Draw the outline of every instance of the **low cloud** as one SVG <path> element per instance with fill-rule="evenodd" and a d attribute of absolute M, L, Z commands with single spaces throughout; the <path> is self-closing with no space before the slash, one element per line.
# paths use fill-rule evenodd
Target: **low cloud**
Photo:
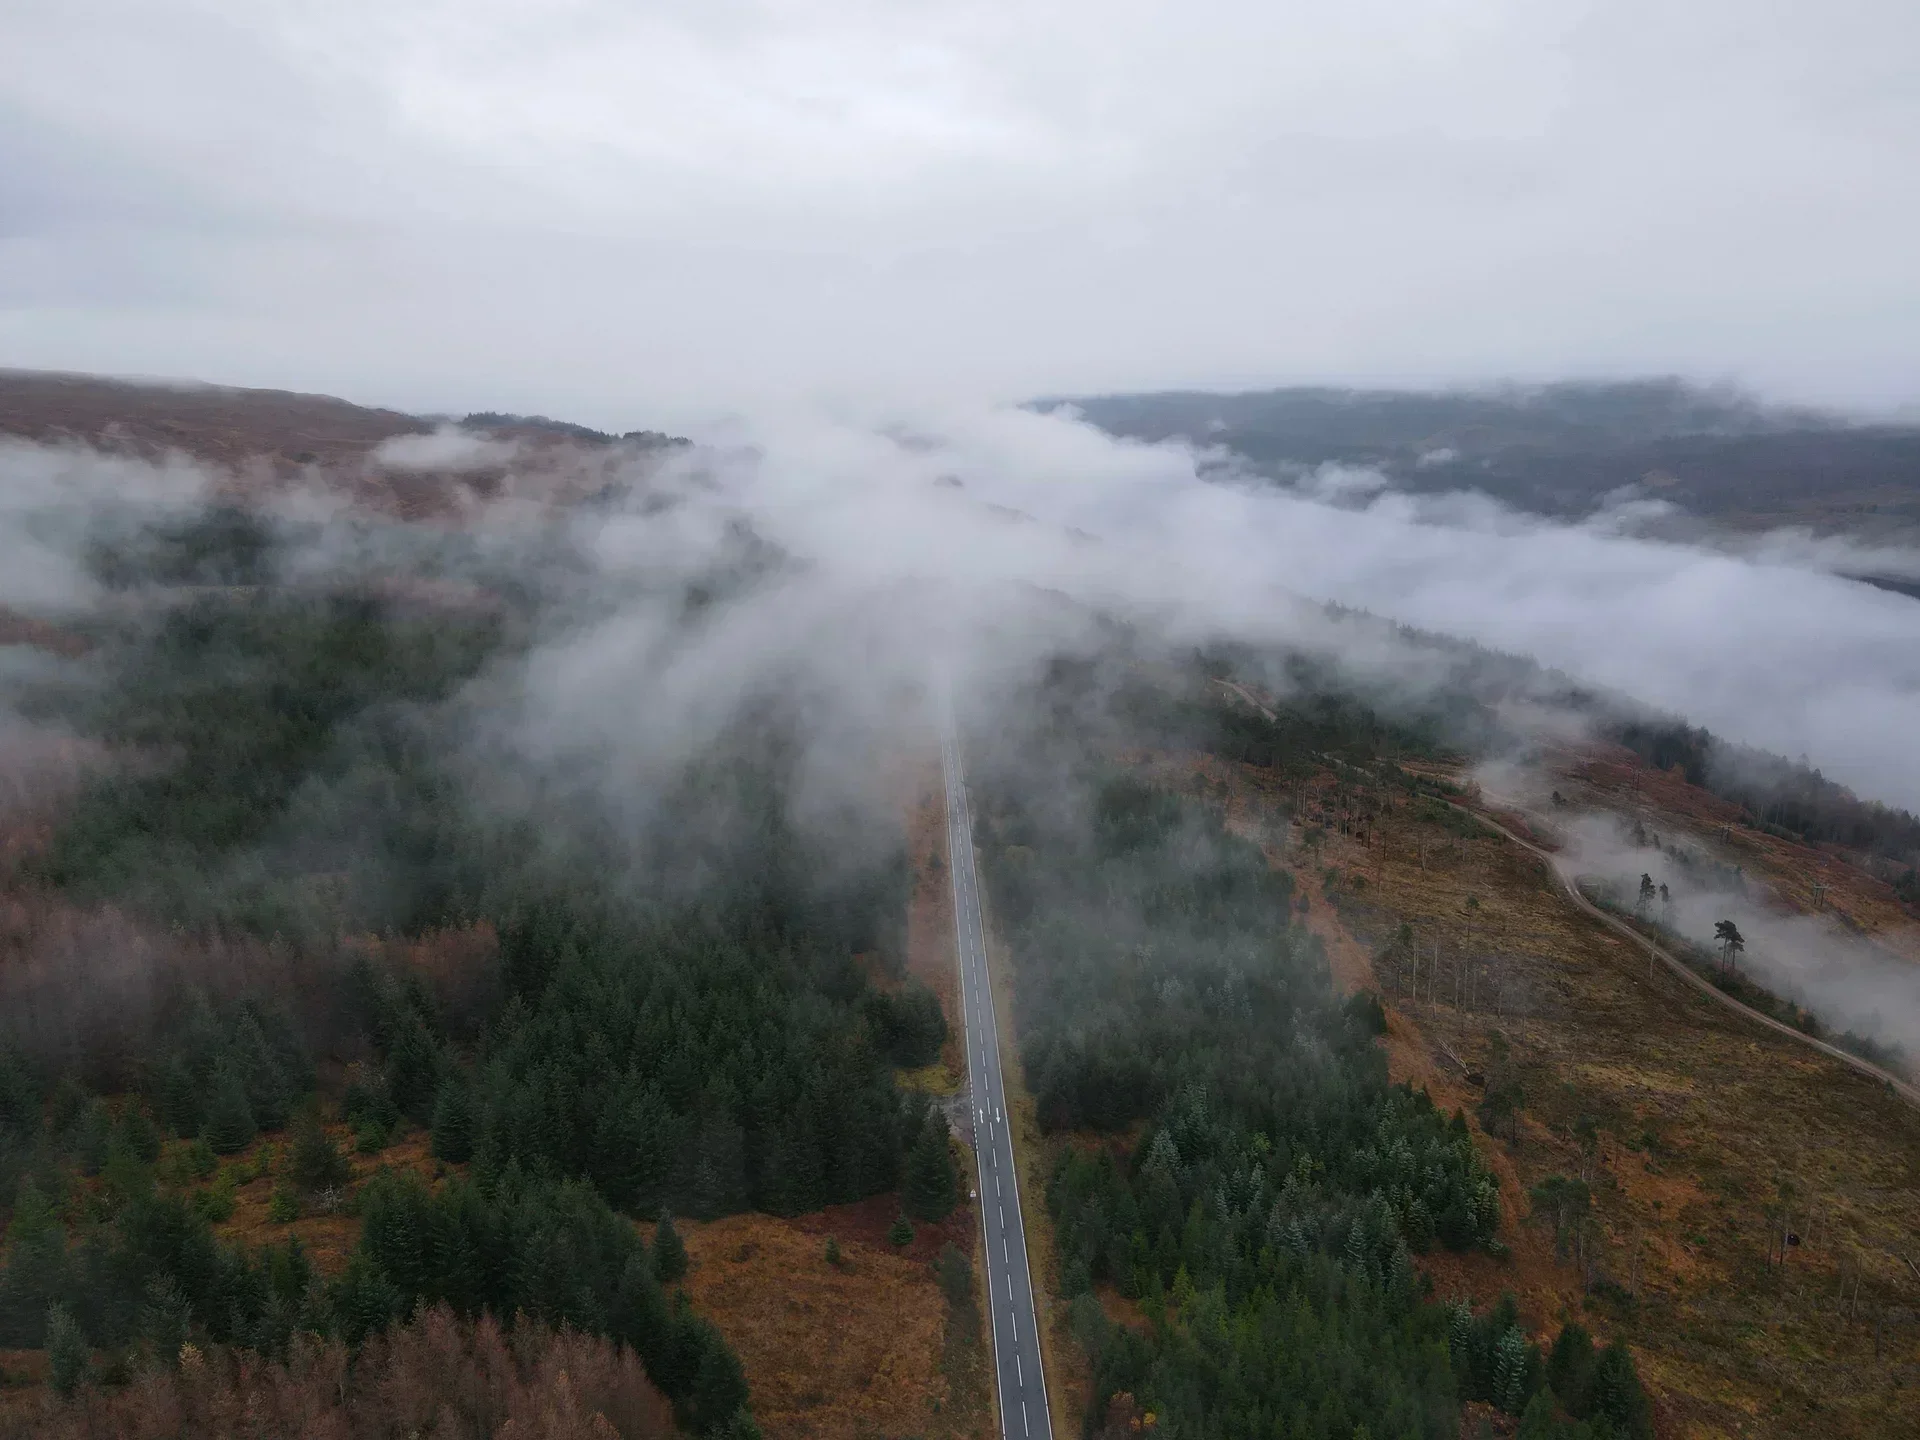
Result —
<path fill-rule="evenodd" d="M 1707 839 L 1662 827 L 1659 847 L 1636 843 L 1630 824 L 1615 814 L 1584 813 L 1557 825 L 1567 841 L 1556 862 L 1563 873 L 1612 894 L 1619 903 L 1632 907 L 1642 873 L 1667 888 L 1672 904 L 1654 907 L 1652 916 L 1689 943 L 1712 950 L 1716 923 L 1732 919 L 1747 943 L 1738 965 L 1771 992 L 1808 1008 L 1834 1031 L 1849 1031 L 1900 1047 L 1909 1058 L 1920 1052 L 1920 968 L 1905 956 L 1848 930 L 1834 918 L 1787 912 L 1770 898 L 1760 877 L 1744 877 L 1736 860 L 1720 855 Z"/>
<path fill-rule="evenodd" d="M 471 433 L 449 424 L 441 426 L 431 433 L 398 435 L 381 442 L 370 455 L 373 464 L 387 469 L 407 471 L 468 472 L 503 466 L 513 461 L 518 449 L 514 444 Z"/>

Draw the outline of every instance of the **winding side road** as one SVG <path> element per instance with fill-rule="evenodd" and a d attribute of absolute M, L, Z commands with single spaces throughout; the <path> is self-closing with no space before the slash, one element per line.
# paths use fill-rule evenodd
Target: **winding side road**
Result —
<path fill-rule="evenodd" d="M 1920 1088 L 1880 1066 L 1768 1016 L 1719 989 L 1662 946 L 1588 900 L 1571 877 L 1561 870 L 1553 855 L 1481 811 L 1449 801 L 1450 807 L 1468 815 L 1545 862 L 1571 903 L 1583 913 L 1631 941 L 1662 962 L 1677 977 L 1695 989 L 1754 1022 L 1808 1046 L 1870 1078 L 1884 1083 L 1909 1104 L 1920 1109 Z"/>
<path fill-rule="evenodd" d="M 1883 1083 L 1908 1104 L 1920 1109 L 1920 1089 L 1911 1082 L 1859 1056 L 1793 1028 L 1749 1006 L 1711 984 L 1665 948 L 1586 899 L 1573 879 L 1561 870 L 1552 853 L 1536 845 L 1482 811 L 1447 800 L 1445 804 L 1483 824 L 1543 861 L 1575 908 L 1641 947 L 1687 984 L 1718 1003 L 1763 1026 L 1811 1048 L 1868 1077 Z M 1222 679 L 1218 685 L 1272 721 L 1275 712 L 1241 684 Z"/>

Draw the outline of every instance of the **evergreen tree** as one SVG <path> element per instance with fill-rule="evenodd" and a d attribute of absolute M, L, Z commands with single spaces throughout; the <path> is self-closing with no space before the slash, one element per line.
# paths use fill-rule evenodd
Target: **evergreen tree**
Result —
<path fill-rule="evenodd" d="M 236 1025 L 229 1063 L 241 1078 L 251 1112 L 258 1128 L 270 1131 L 282 1130 L 287 1122 L 291 1100 L 291 1084 L 258 1021 L 251 1013 L 242 1016 Z"/>
<path fill-rule="evenodd" d="M 384 1329 L 401 1309 L 401 1296 L 376 1263 L 371 1260 L 363 1249 L 355 1251 L 342 1275 L 329 1287 L 327 1301 L 335 1333 L 350 1346 L 357 1346 L 368 1336 Z"/>
<path fill-rule="evenodd" d="M 431 1138 L 432 1151 L 435 1156 L 450 1163 L 464 1163 L 472 1158 L 475 1142 L 476 1120 L 470 1084 L 463 1072 L 451 1071 L 439 1086 L 434 1105 Z"/>
<path fill-rule="evenodd" d="M 1543 1388 L 1535 1393 L 1522 1413 L 1515 1440 L 1569 1440 L 1567 1428 L 1561 1423 L 1556 1410 L 1554 1393 L 1549 1389 Z"/>
<path fill-rule="evenodd" d="M 69 1292 L 71 1270 L 66 1235 L 54 1205 L 30 1177 L 19 1184 L 7 1237 L 9 1243 L 4 1273 L 0 1273 L 0 1345 L 27 1348 L 43 1345 L 48 1306 Z"/>
<path fill-rule="evenodd" d="M 1595 1360 L 1595 1352 L 1589 1332 L 1577 1323 L 1567 1323 L 1555 1341 L 1546 1363 L 1545 1378 L 1554 1393 L 1573 1415 L 1585 1415 L 1588 1410 L 1588 1397 Z"/>
<path fill-rule="evenodd" d="M 1593 1362 L 1586 1417 L 1606 1420 L 1623 1440 L 1651 1440 L 1653 1433 L 1651 1410 L 1630 1354 L 1617 1340 L 1604 1348 Z"/>
<path fill-rule="evenodd" d="M 663 1211 L 656 1225 L 652 1249 L 654 1273 L 662 1285 L 670 1285 L 683 1278 L 688 1268 L 687 1252 L 669 1214 Z"/>
<path fill-rule="evenodd" d="M 912 1243 L 915 1235 L 914 1228 L 906 1215 L 902 1212 L 889 1228 L 887 1239 L 896 1247 L 903 1247 Z"/>
<path fill-rule="evenodd" d="M 216 1075 L 214 1088 L 203 1125 L 203 1136 L 216 1154 L 232 1154 L 244 1149 L 257 1135 L 257 1124 L 241 1078 L 232 1068 L 222 1068 Z"/>
<path fill-rule="evenodd" d="M 289 1178 L 301 1189 L 310 1193 L 344 1185 L 351 1174 L 349 1163 L 323 1125 L 316 1111 L 308 1108 L 296 1120 L 289 1162 Z"/>
<path fill-rule="evenodd" d="M 150 1279 L 144 1292 L 139 1329 L 157 1363 L 167 1367 L 177 1365 L 181 1349 L 188 1339 L 191 1321 L 191 1309 L 185 1296 L 170 1275 L 158 1274 Z"/>
<path fill-rule="evenodd" d="M 173 1134 L 182 1139 L 192 1139 L 199 1135 L 203 1112 L 203 1088 L 182 1056 L 175 1055 L 168 1062 L 162 1074 L 158 1103 L 162 1121 Z"/>
<path fill-rule="evenodd" d="M 936 1117 L 924 1125 L 908 1156 L 903 1187 L 903 1205 L 908 1214 L 923 1221 L 938 1221 L 951 1212 L 958 1201 L 958 1183 L 944 1122 Z"/>
<path fill-rule="evenodd" d="M 129 1101 L 121 1113 L 116 1130 L 116 1143 L 130 1156 L 141 1164 L 149 1166 L 158 1160 L 162 1146 L 160 1134 L 143 1108 L 137 1102 Z"/>
<path fill-rule="evenodd" d="M 114 1124 L 111 1112 L 102 1098 L 94 1097 L 86 1103 L 74 1128 L 73 1151 L 83 1175 L 96 1175 L 105 1164 L 113 1136 Z"/>
<path fill-rule="evenodd" d="M 71 1395 L 85 1377 L 90 1355 L 90 1346 L 79 1324 L 65 1304 L 56 1302 L 48 1308 L 46 1319 L 46 1344 L 49 1362 L 50 1382 L 55 1393 L 64 1398 Z"/>

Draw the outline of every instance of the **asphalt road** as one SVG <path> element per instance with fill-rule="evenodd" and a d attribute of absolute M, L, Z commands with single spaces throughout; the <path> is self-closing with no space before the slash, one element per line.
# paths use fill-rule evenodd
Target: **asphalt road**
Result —
<path fill-rule="evenodd" d="M 1052 1440 L 1014 1156 L 1008 1125 L 992 993 L 989 982 L 971 830 L 971 816 L 957 740 L 949 733 L 943 740 L 951 879 L 953 886 L 970 1095 L 973 1108 L 978 1197 L 982 1223 L 988 1302 L 1003 1435 L 1011 1440 Z"/>

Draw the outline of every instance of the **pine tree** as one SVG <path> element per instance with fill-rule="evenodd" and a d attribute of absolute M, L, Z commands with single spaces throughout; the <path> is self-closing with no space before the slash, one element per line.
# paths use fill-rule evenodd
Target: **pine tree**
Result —
<path fill-rule="evenodd" d="M 71 1395 L 85 1377 L 90 1355 L 90 1347 L 84 1334 L 65 1304 L 55 1303 L 48 1308 L 46 1322 L 46 1347 L 48 1352 L 51 1386 L 63 1398 Z"/>
<path fill-rule="evenodd" d="M 1627 1440 L 1649 1440 L 1653 1433 L 1650 1408 L 1630 1354 L 1617 1340 L 1599 1353 L 1592 1370 L 1588 1403 L 1588 1417 L 1610 1421 L 1616 1434 Z"/>
<path fill-rule="evenodd" d="M 151 1165 L 158 1160 L 161 1149 L 161 1136 L 142 1106 L 130 1100 L 121 1114 L 117 1128 L 116 1141 L 129 1155 L 143 1165 Z"/>
<path fill-rule="evenodd" d="M 9 1251 L 4 1269 L 0 1271 L 0 1343 L 12 1347 L 35 1348 L 43 1344 L 48 1305 L 69 1289 L 70 1265 L 66 1234 L 53 1203 L 30 1176 L 17 1187 L 11 1224 L 7 1232 Z"/>
<path fill-rule="evenodd" d="M 256 1124 L 262 1129 L 273 1131 L 284 1128 L 287 1121 L 290 1101 L 290 1085 L 257 1020 L 246 1014 L 235 1028 L 230 1064 L 240 1075 Z"/>
<path fill-rule="evenodd" d="M 903 1247 L 912 1243 L 915 1235 L 914 1228 L 907 1216 L 903 1213 L 898 1216 L 889 1229 L 887 1237 L 890 1243 L 897 1247 Z"/>
<path fill-rule="evenodd" d="M 162 1075 L 158 1104 L 162 1121 L 178 1138 L 191 1139 L 199 1136 L 203 1115 L 203 1089 L 182 1056 L 175 1055 L 168 1063 Z"/>
<path fill-rule="evenodd" d="M 1516 1327 L 1510 1327 L 1502 1333 L 1496 1346 L 1492 1397 L 1495 1404 L 1508 1413 L 1518 1414 L 1524 1405 L 1528 1366 L 1527 1345 L 1523 1333 Z"/>
<path fill-rule="evenodd" d="M 373 1262 L 361 1251 L 356 1251 L 349 1259 L 345 1272 L 328 1289 L 328 1304 L 336 1334 L 350 1346 L 358 1346 L 367 1336 L 382 1331 L 400 1309 L 402 1301 L 394 1286 Z"/>
<path fill-rule="evenodd" d="M 670 1215 L 663 1212 L 656 1226 L 652 1250 L 655 1275 L 663 1285 L 670 1285 L 683 1278 L 688 1268 L 688 1259 L 684 1244 L 674 1226 Z"/>
<path fill-rule="evenodd" d="M 1584 1327 L 1575 1322 L 1564 1326 L 1547 1359 L 1545 1373 L 1547 1383 L 1571 1414 L 1584 1415 L 1587 1411 L 1588 1395 L 1595 1359 L 1591 1336 Z"/>
<path fill-rule="evenodd" d="M 350 1176 L 350 1166 L 314 1111 L 309 1110 L 302 1113 L 296 1122 L 289 1164 L 289 1175 L 296 1186 L 310 1193 L 344 1185 Z"/>
<path fill-rule="evenodd" d="M 908 1156 L 903 1191 L 904 1208 L 910 1216 L 928 1222 L 941 1220 L 952 1211 L 957 1203 L 957 1178 L 944 1123 L 936 1116 L 924 1125 Z"/>
<path fill-rule="evenodd" d="M 432 1151 L 436 1157 L 450 1163 L 463 1163 L 471 1159 L 475 1143 L 476 1119 L 471 1088 L 465 1074 L 451 1070 L 439 1087 L 434 1106 L 431 1137 Z"/>
<path fill-rule="evenodd" d="M 1560 1422 L 1556 1413 L 1554 1393 L 1549 1389 L 1543 1388 L 1536 1392 L 1522 1413 L 1515 1440 L 1560 1440 L 1567 1432 Z"/>
<path fill-rule="evenodd" d="M 216 1154 L 234 1154 L 250 1144 L 257 1133 L 257 1125 L 240 1077 L 230 1069 L 223 1069 L 218 1075 L 203 1127 L 203 1135 Z"/>
<path fill-rule="evenodd" d="M 146 1287 L 140 1318 L 140 1330 L 155 1360 L 164 1367 L 177 1365 L 181 1349 L 189 1337 L 191 1312 L 188 1301 L 170 1275 L 161 1274 L 153 1277 Z"/>

